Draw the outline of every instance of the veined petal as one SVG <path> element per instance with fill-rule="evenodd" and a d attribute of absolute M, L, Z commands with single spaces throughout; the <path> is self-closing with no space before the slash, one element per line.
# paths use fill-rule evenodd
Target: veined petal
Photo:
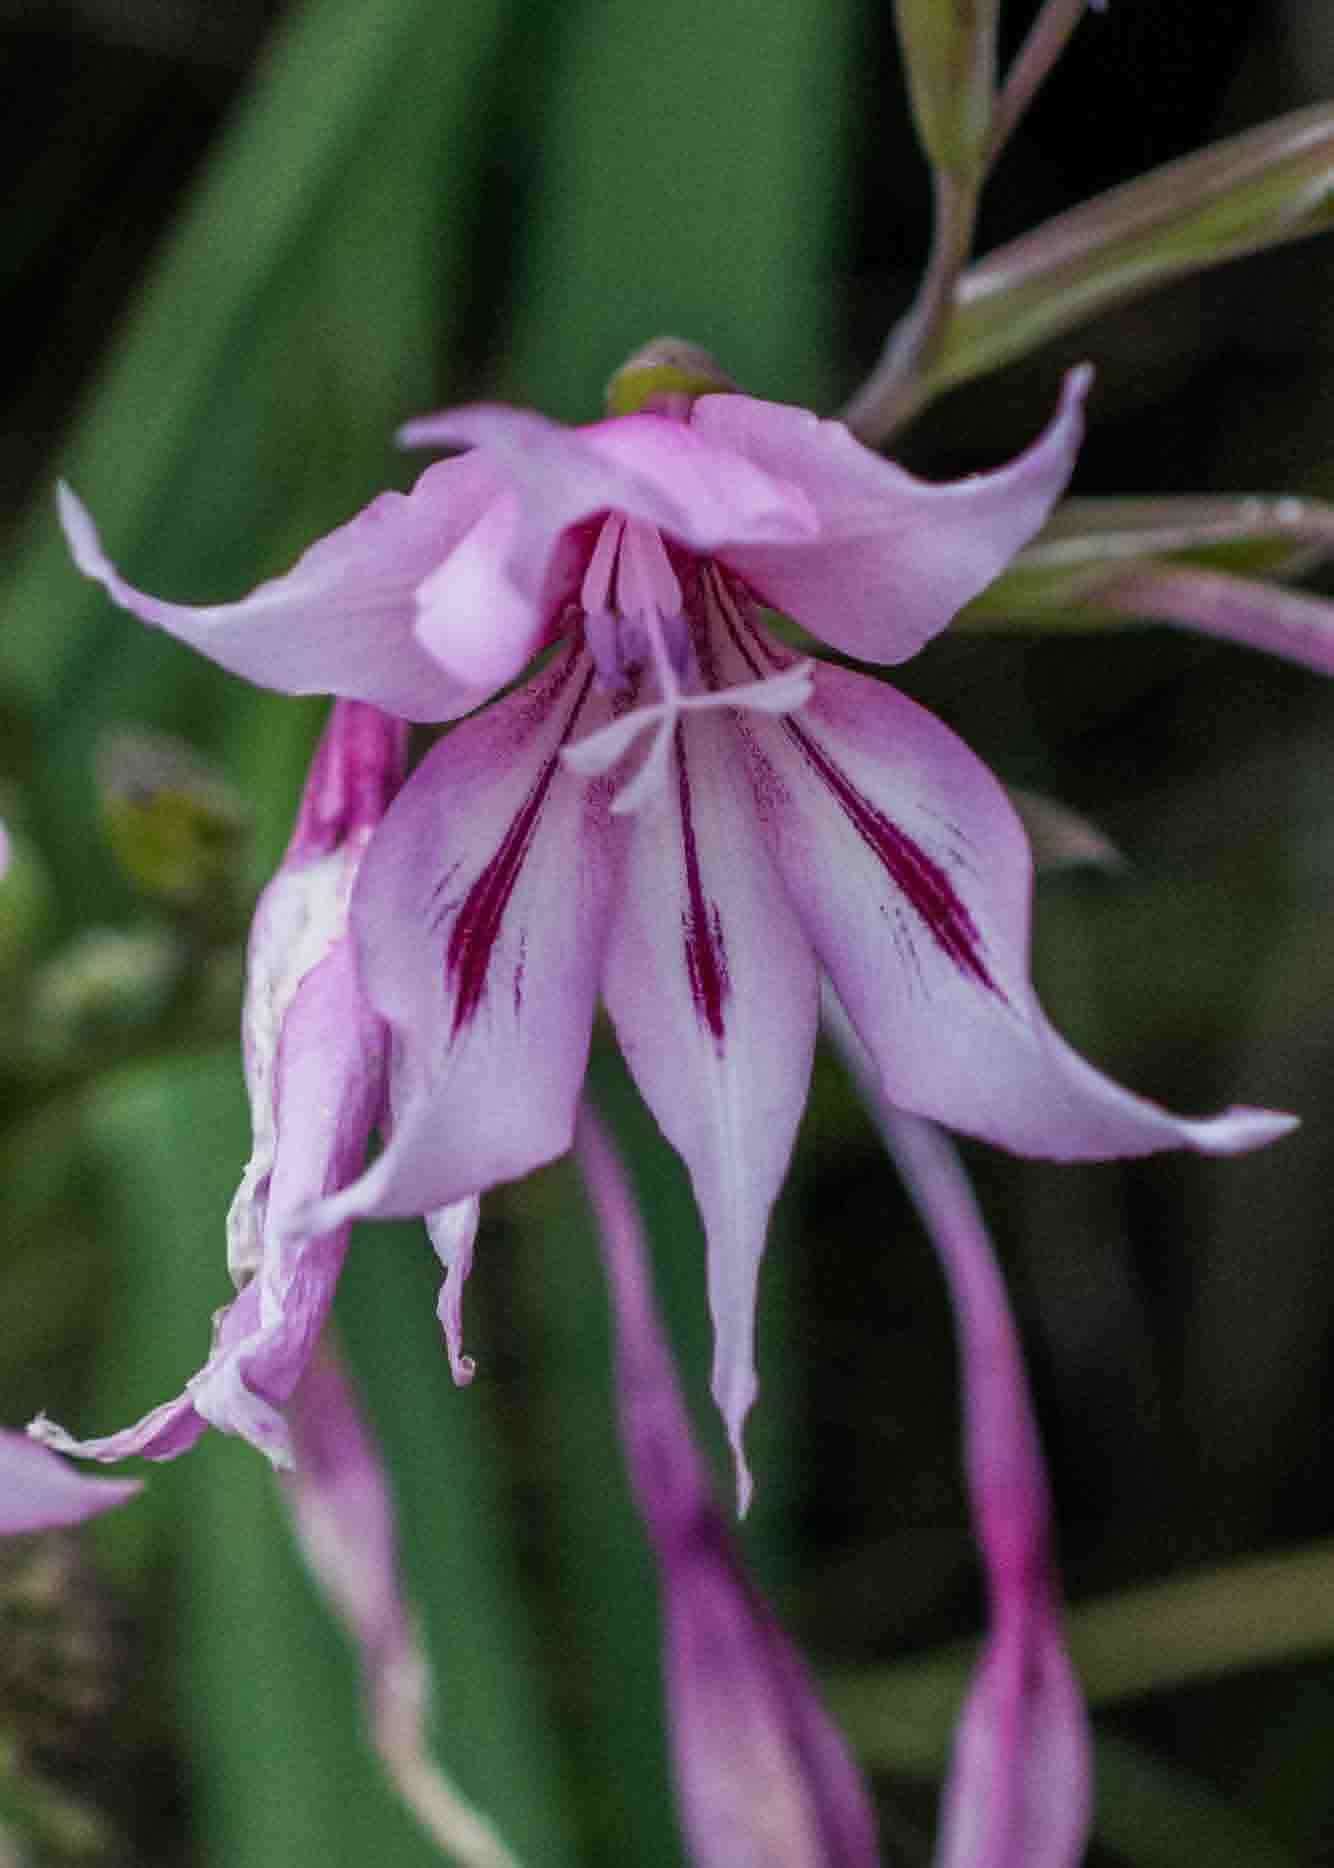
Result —
<path fill-rule="evenodd" d="M 840 1736 L 824 1712 L 804 1665 L 744 1570 L 713 1497 L 656 1315 L 642 1231 L 623 1169 L 602 1126 L 586 1107 L 579 1118 L 575 1147 L 596 1217 L 615 1325 L 618 1406 L 626 1463 L 654 1548 L 662 1594 L 669 1723 L 682 1828 L 695 1868 L 872 1868 L 878 1858 L 869 1799 Z"/>
<path fill-rule="evenodd" d="M 393 1028 L 390 1101 L 393 1125 L 384 1151 L 358 1183 L 311 1215 L 308 1223 L 323 1230 L 354 1216 L 426 1214 L 533 1168 L 568 1148 L 590 1038 L 616 838 L 604 786 L 586 784 L 564 770 L 560 751 L 572 733 L 600 725 L 609 704 L 593 691 L 593 666 L 586 656 L 567 651 L 529 685 L 450 733 L 416 769 L 369 846 L 353 897 L 352 924 L 363 988 Z"/>
<path fill-rule="evenodd" d="M 140 1489 L 139 1481 L 92 1478 L 79 1473 L 29 1436 L 0 1429 L 0 1535 L 28 1534 L 74 1525 L 123 1503 Z"/>
<path fill-rule="evenodd" d="M 1048 1024 L 1027 977 L 1032 865 L 1021 827 L 999 784 L 951 732 L 907 699 L 871 678 L 821 665 L 816 671 L 814 697 L 802 714 L 775 721 L 747 715 L 739 728 L 749 755 L 761 822 L 801 924 L 878 1070 L 889 1101 L 1022 1154 L 1058 1159 L 1109 1158 L 1185 1146 L 1209 1153 L 1231 1153 L 1262 1144 L 1292 1128 L 1292 1117 L 1236 1107 L 1208 1120 L 1186 1120 L 1124 1090 L 1087 1064 Z M 758 673 L 765 655 L 783 657 L 737 614 L 730 642 L 740 664 Z"/>
<path fill-rule="evenodd" d="M 415 637 L 416 592 L 502 490 L 496 474 L 484 457 L 437 463 L 421 476 L 411 494 L 385 493 L 348 522 L 308 549 L 288 573 L 261 585 L 239 602 L 198 607 L 163 601 L 132 588 L 106 557 L 89 514 L 67 486 L 59 490 L 60 515 L 75 562 L 86 575 L 101 583 L 117 605 L 191 645 L 228 670 L 264 686 L 295 694 L 328 693 L 369 701 L 411 720 L 438 721 L 468 712 L 487 696 L 486 679 L 457 666 L 447 674 Z"/>
<path fill-rule="evenodd" d="M 755 1396 L 754 1327 L 758 1275 L 770 1210 L 785 1173 L 805 1100 L 818 1018 L 818 985 L 814 960 L 762 840 L 734 729 L 722 715 L 698 715 L 677 726 L 674 768 L 659 798 L 636 819 L 607 953 L 603 993 L 630 1069 L 664 1132 L 686 1161 L 708 1235 L 710 1301 L 715 1330 L 714 1391 L 732 1443 L 743 1511 L 751 1485 L 742 1447 L 743 1424 Z"/>
<path fill-rule="evenodd" d="M 807 411 L 739 396 L 713 395 L 698 399 L 691 414 L 694 433 L 746 456 L 779 479 L 801 487 L 820 520 L 818 536 L 769 544 L 734 538 L 715 554 L 744 579 L 764 602 L 786 613 L 837 649 L 865 660 L 891 664 L 911 657 L 999 573 L 1041 527 L 1069 479 L 1083 431 L 1082 404 L 1091 374 L 1085 368 L 1068 374 L 1056 417 L 1035 444 L 1002 469 L 946 484 L 924 483 L 862 446 L 840 422 L 819 419 Z"/>

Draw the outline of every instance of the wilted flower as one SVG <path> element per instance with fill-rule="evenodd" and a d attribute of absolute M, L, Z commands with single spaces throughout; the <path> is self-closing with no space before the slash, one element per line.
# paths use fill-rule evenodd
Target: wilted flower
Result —
<path fill-rule="evenodd" d="M 596 1117 L 585 1107 L 576 1128 L 576 1149 L 597 1221 L 615 1327 L 618 1404 L 626 1459 L 660 1572 L 669 1723 L 682 1827 L 696 1868 L 873 1868 L 878 1860 L 871 1809 L 858 1772 L 818 1699 L 801 1660 L 746 1573 L 712 1494 L 706 1466 L 697 1449 L 657 1317 L 638 1212 L 612 1145 Z"/>
<path fill-rule="evenodd" d="M 43 1418 L 29 1430 L 50 1445 L 108 1461 L 130 1456 L 167 1459 L 193 1446 L 208 1423 L 246 1437 L 280 1465 L 292 1464 L 289 1427 L 282 1415 L 323 1329 L 347 1246 L 347 1225 L 310 1236 L 292 1223 L 314 1197 L 345 1185 L 362 1167 L 367 1140 L 384 1107 L 385 1033 L 360 992 L 346 926 L 350 891 L 369 838 L 402 778 L 407 741 L 404 725 L 371 706 L 341 701 L 335 708 L 312 763 L 296 825 L 281 867 L 260 898 L 251 933 L 243 1031 L 253 1135 L 252 1154 L 228 1217 L 228 1259 L 239 1295 L 216 1319 L 212 1352 L 183 1394 L 117 1434 L 80 1443 Z"/>
<path fill-rule="evenodd" d="M 1069 1158 L 1135 1154 L 1178 1145 L 1229 1153 L 1281 1134 L 1287 1119 L 1246 1109 L 1186 1122 L 1114 1086 L 1065 1045 L 1045 1020 L 1027 976 L 1031 860 L 1021 828 L 999 784 L 946 728 L 880 681 L 797 656 L 764 625 L 760 606 L 773 605 L 842 653 L 881 663 L 909 658 L 1035 534 L 1067 481 L 1079 440 L 1086 372 L 1073 372 L 1049 430 L 1009 467 L 947 486 L 924 485 L 860 446 L 840 423 L 711 387 L 706 363 L 654 352 L 621 375 L 614 418 L 573 431 L 510 408 L 475 407 L 410 425 L 409 441 L 470 445 L 469 454 L 428 468 L 410 496 L 386 495 L 242 602 L 199 610 L 141 595 L 118 576 L 74 496 L 63 493 L 64 522 L 78 563 L 124 606 L 261 684 L 365 700 L 417 720 L 447 720 L 476 707 L 545 649 L 555 649 L 524 686 L 455 729 L 424 759 L 371 839 L 353 892 L 350 927 L 361 989 L 391 1030 L 389 1137 L 368 1172 L 306 1215 L 307 1229 L 334 1235 L 350 1218 L 450 1210 L 568 1147 L 600 992 L 645 1099 L 688 1164 L 710 1239 L 709 1287 L 717 1334 L 713 1383 L 743 1475 L 741 1429 L 755 1391 L 752 1312 L 765 1231 L 805 1100 L 822 972 L 831 980 L 894 1103 L 1023 1153 Z M 304 1180 L 334 1186 L 349 1166 L 325 1127 L 299 1143 L 319 1156 Z M 347 1019 L 328 1039 L 334 1079 L 353 1034 Z"/>

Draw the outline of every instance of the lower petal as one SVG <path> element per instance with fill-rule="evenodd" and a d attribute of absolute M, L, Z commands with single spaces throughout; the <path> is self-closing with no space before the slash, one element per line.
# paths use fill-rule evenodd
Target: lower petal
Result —
<path fill-rule="evenodd" d="M 714 1392 L 733 1446 L 743 1510 L 751 1489 L 741 1444 L 744 1420 L 755 1396 L 754 1335 L 757 1282 L 770 1211 L 785 1173 L 805 1100 L 818 1017 L 818 986 L 814 961 L 760 836 L 741 752 L 730 720 L 715 715 L 696 717 L 677 730 L 674 774 L 636 820 L 618 909 L 608 944 L 604 992 L 628 1065 L 660 1125 L 688 1165 L 709 1241 L 709 1294 L 715 1329 Z"/>
<path fill-rule="evenodd" d="M 559 753 L 573 731 L 601 723 L 607 704 L 594 694 L 588 658 L 566 652 L 532 683 L 445 737 L 407 782 L 368 847 L 353 898 L 352 922 L 362 986 L 392 1029 L 391 1132 L 382 1155 L 346 1195 L 322 1203 L 307 1223 L 324 1230 L 358 1215 L 425 1215 L 527 1171 L 568 1147 L 591 1034 L 617 834 L 608 810 L 607 785 L 587 785 L 564 770 Z"/>
<path fill-rule="evenodd" d="M 1048 1024 L 1027 977 L 1032 864 L 1021 827 L 998 782 L 952 733 L 905 697 L 869 678 L 822 665 L 811 704 L 798 716 L 776 722 L 750 718 L 744 728 L 760 819 L 799 919 L 876 1067 L 890 1102 L 1024 1155 L 1061 1159 L 1126 1157 L 1184 1145 L 1207 1153 L 1232 1153 L 1265 1143 L 1293 1127 L 1292 1117 L 1240 1107 L 1203 1121 L 1183 1119 L 1122 1089 L 1083 1060 Z M 757 670 L 775 652 L 757 630 L 738 630 L 734 645 L 742 664 Z"/>

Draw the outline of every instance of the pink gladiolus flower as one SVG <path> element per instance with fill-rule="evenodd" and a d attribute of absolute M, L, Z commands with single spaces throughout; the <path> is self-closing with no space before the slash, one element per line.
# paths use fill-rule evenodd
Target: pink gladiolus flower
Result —
<path fill-rule="evenodd" d="M 623 1170 L 599 1121 L 585 1107 L 576 1128 L 576 1151 L 595 1212 L 615 1324 L 618 1401 L 626 1460 L 659 1566 L 664 1622 L 664 1665 L 675 1776 L 683 1830 L 695 1868 L 873 1868 L 878 1859 L 873 1820 L 864 1786 L 839 1734 L 827 1718 L 798 1655 L 744 1571 L 711 1491 L 707 1470 L 696 1446 L 655 1310 L 639 1218 Z"/>
<path fill-rule="evenodd" d="M 228 1218 L 228 1258 L 240 1294 L 217 1318 L 212 1353 L 178 1398 L 163 1404 L 134 1426 L 104 1438 L 78 1441 L 42 1417 L 28 1431 L 51 1446 L 108 1462 L 131 1456 L 168 1459 L 192 1447 L 209 1423 L 250 1440 L 280 1466 L 292 1464 L 290 1436 L 283 1412 L 311 1356 L 328 1313 L 347 1246 L 347 1224 L 311 1236 L 292 1224 L 314 1197 L 345 1185 L 362 1167 L 367 1140 L 383 1109 L 385 1032 L 359 991 L 347 929 L 348 899 L 368 841 L 403 776 L 406 727 L 370 705 L 339 701 L 314 757 L 297 821 L 283 863 L 258 903 L 251 934 L 243 1030 L 254 1147 Z"/>
<path fill-rule="evenodd" d="M 767 629 L 759 606 L 776 607 L 841 653 L 889 664 L 913 655 L 1035 535 L 1067 481 L 1079 443 L 1086 372 L 1077 371 L 1048 430 L 1009 466 L 950 485 L 925 485 L 860 446 L 841 424 L 735 393 L 671 394 L 627 414 L 571 431 L 523 411 L 480 406 L 412 424 L 407 439 L 471 449 L 426 471 L 408 496 L 386 495 L 242 602 L 197 609 L 141 595 L 109 564 L 86 513 L 66 490 L 61 505 L 74 557 L 123 606 L 253 680 L 291 692 L 327 691 L 439 722 L 471 710 L 550 646 L 556 650 L 523 686 L 451 731 L 420 764 L 371 840 L 352 896 L 351 931 L 361 988 L 391 1032 L 389 1140 L 370 1170 L 306 1218 L 321 1233 L 362 1215 L 410 1215 L 454 1207 L 568 1148 L 599 993 L 644 1096 L 689 1167 L 709 1237 L 709 1290 L 717 1334 L 713 1382 L 747 1491 L 741 1429 L 754 1395 L 753 1312 L 763 1237 L 803 1108 L 824 973 L 875 1061 L 890 1101 L 1019 1152 L 1061 1158 L 1124 1156 L 1177 1146 L 1231 1153 L 1282 1134 L 1288 1119 L 1244 1108 L 1190 1122 L 1117 1088 L 1061 1041 L 1038 1007 L 1027 972 L 1031 866 L 1024 834 L 998 782 L 944 726 L 880 681 L 795 655 Z"/>
<path fill-rule="evenodd" d="M 27 1534 L 75 1525 L 124 1502 L 140 1490 L 139 1481 L 86 1477 L 20 1433 L 0 1429 L 0 1535 Z"/>

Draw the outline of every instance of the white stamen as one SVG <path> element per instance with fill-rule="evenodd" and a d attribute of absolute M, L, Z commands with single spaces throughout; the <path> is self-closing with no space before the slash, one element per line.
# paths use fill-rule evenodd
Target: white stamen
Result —
<path fill-rule="evenodd" d="M 601 528 L 586 570 L 581 590 L 580 605 L 584 612 L 591 617 L 609 610 L 612 575 L 625 522 L 616 514 L 605 520 Z"/>

